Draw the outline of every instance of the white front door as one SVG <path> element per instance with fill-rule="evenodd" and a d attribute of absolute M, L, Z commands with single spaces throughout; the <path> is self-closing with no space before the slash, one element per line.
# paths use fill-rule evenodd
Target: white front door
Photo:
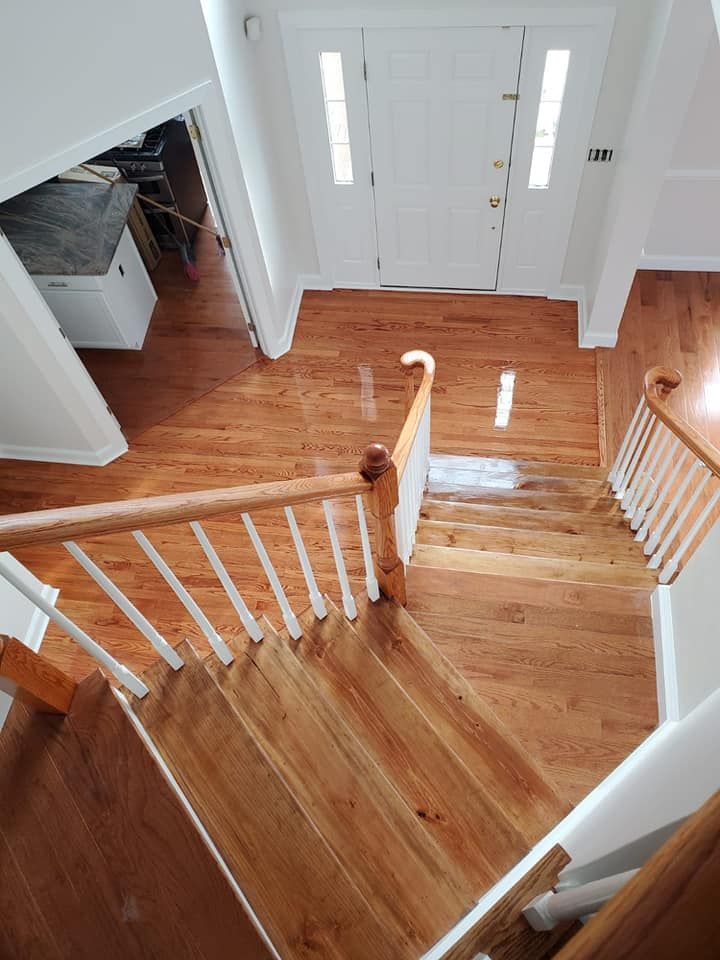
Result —
<path fill-rule="evenodd" d="M 412 286 L 488 290 L 496 288 L 524 28 L 520 27 L 475 27 L 467 28 L 411 29 L 365 28 L 364 36 L 380 279 L 382 286 Z"/>

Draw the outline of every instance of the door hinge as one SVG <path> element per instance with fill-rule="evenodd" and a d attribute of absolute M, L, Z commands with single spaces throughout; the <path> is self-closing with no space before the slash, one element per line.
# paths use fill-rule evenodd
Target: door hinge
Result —
<path fill-rule="evenodd" d="M 226 249 L 231 249 L 232 247 L 231 241 L 229 237 L 224 234 L 221 238 L 222 246 Z"/>
<path fill-rule="evenodd" d="M 380 270 L 380 259 L 381 258 L 377 257 L 377 269 Z"/>
<path fill-rule="evenodd" d="M 515 93 L 505 93 L 501 96 L 503 101 L 519 101 L 519 94 Z"/>
<path fill-rule="evenodd" d="M 373 186 L 373 188 L 375 184 L 374 175 L 374 171 L 371 171 L 370 177 L 371 181 L 371 186 Z"/>
<path fill-rule="evenodd" d="M 367 81 L 367 65 L 366 60 L 363 60 L 363 75 L 365 80 Z"/>
<path fill-rule="evenodd" d="M 198 141 L 202 139 L 200 131 L 198 127 L 195 123 L 189 123 L 188 126 L 188 130 L 192 139 Z"/>
<path fill-rule="evenodd" d="M 256 326 L 252 320 L 247 320 L 246 322 L 247 328 L 252 334 L 256 334 L 257 330 Z"/>

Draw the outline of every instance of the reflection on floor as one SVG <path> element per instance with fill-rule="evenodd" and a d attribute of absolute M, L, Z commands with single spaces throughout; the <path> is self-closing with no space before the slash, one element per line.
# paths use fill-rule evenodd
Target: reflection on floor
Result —
<path fill-rule="evenodd" d="M 618 342 L 615 348 L 598 350 L 598 369 L 604 385 L 608 456 L 611 460 L 619 446 L 641 392 L 644 373 L 653 366 L 661 365 L 679 369 L 684 380 L 670 400 L 673 409 L 714 444 L 720 447 L 720 273 L 641 271 L 637 274 L 622 320 Z"/>
<path fill-rule="evenodd" d="M 77 352 L 130 440 L 255 363 L 257 353 L 251 344 L 237 295 L 233 286 L 228 259 L 220 255 L 214 237 L 199 230 L 194 245 L 200 280 L 194 283 L 185 277 L 179 253 L 165 250 L 159 265 L 150 275 L 159 297 L 142 351 L 82 349 Z M 211 227 L 213 222 L 208 211 L 205 221 Z"/>

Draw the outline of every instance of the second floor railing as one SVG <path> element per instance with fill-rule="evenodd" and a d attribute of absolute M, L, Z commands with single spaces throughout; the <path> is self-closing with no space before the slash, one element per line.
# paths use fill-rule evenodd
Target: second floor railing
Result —
<path fill-rule="evenodd" d="M 683 381 L 679 372 L 666 367 L 653 367 L 644 377 L 644 389 L 609 475 L 609 480 L 636 540 L 642 543 L 650 568 L 659 570 L 659 582 L 668 584 L 697 546 L 715 518 L 720 496 L 720 452 L 689 424 L 670 409 L 668 399 Z"/>
<path fill-rule="evenodd" d="M 405 566 L 411 555 L 429 463 L 430 433 L 430 400 L 435 368 L 433 357 L 421 351 L 411 351 L 400 359 L 406 374 L 406 417 L 392 456 L 384 445 L 373 443 L 365 450 L 358 470 L 326 476 L 319 476 L 10 515 L 0 518 L 0 553 L 32 546 L 62 544 L 86 574 L 90 576 L 154 649 L 174 670 L 183 667 L 181 658 L 156 627 L 77 542 L 83 538 L 118 533 L 129 533 L 203 634 L 215 654 L 226 664 L 233 660 L 232 651 L 166 555 L 154 530 L 171 525 L 188 524 L 207 562 L 247 633 L 255 642 L 264 639 L 263 626 L 251 610 L 202 522 L 220 516 L 239 516 L 266 577 L 288 633 L 295 639 L 301 637 L 301 625 L 253 517 L 270 509 L 281 509 L 305 583 L 309 603 L 318 619 L 328 613 L 293 507 L 308 503 L 321 503 L 330 548 L 345 615 L 351 620 L 358 616 L 333 510 L 334 502 L 354 498 L 367 592 L 373 602 L 382 593 L 401 604 L 406 603 Z M 144 681 L 104 648 L 100 637 L 93 637 L 16 575 L 16 571 L 0 557 L 0 574 L 132 693 L 140 697 L 149 693 Z M 418 366 L 423 370 L 422 382 L 415 393 L 413 373 Z"/>

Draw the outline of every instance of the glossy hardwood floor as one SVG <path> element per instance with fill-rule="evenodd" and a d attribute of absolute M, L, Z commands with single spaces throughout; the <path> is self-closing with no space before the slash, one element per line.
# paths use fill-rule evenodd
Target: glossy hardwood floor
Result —
<path fill-rule="evenodd" d="M 228 259 L 220 256 L 214 237 L 199 230 L 193 247 L 200 278 L 196 283 L 186 278 L 178 252 L 164 250 L 160 265 L 150 274 L 158 299 L 142 350 L 79 350 L 79 355 L 119 422 L 127 438 L 132 438 L 163 420 L 254 363 L 259 353 L 252 346 L 232 279 Z M 205 225 L 214 226 L 209 210 L 204 219 Z"/>
<path fill-rule="evenodd" d="M 671 408 L 720 448 L 720 273 L 652 271 L 638 271 L 622 320 L 618 342 L 615 349 L 598 349 L 598 372 L 603 385 L 608 454 L 610 461 L 618 448 L 641 393 L 643 376 L 647 369 L 656 365 L 672 366 L 681 372 L 683 381 L 670 400 Z"/>

